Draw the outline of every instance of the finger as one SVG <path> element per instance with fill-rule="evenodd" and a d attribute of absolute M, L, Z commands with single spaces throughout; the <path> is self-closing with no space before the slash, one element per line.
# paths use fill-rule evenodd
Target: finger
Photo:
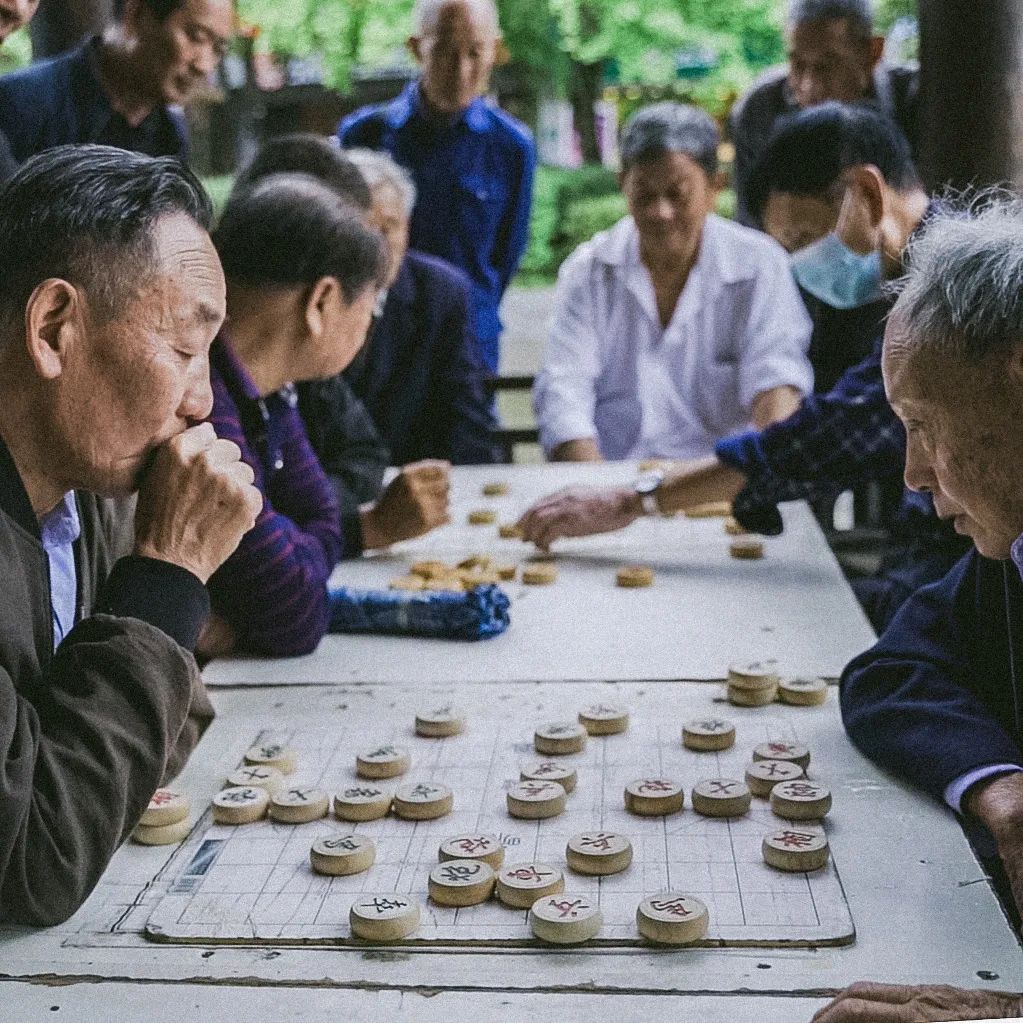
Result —
<path fill-rule="evenodd" d="M 183 457 L 190 458 L 208 448 L 218 439 L 212 424 L 205 422 L 188 428 L 166 442 Z"/>
<path fill-rule="evenodd" d="M 228 466 L 241 460 L 242 453 L 240 448 L 233 440 L 218 438 L 208 447 L 207 452 L 210 463 L 215 466 Z"/>

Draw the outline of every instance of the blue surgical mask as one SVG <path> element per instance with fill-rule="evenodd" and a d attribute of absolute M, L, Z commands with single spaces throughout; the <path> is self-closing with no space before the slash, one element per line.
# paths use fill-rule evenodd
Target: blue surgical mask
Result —
<path fill-rule="evenodd" d="M 795 252 L 791 257 L 791 265 L 794 276 L 801 287 L 827 305 L 837 309 L 852 309 L 872 303 L 883 297 L 881 257 L 877 250 L 863 256 L 854 252 L 843 243 L 836 233 L 832 232 L 819 240 Z"/>

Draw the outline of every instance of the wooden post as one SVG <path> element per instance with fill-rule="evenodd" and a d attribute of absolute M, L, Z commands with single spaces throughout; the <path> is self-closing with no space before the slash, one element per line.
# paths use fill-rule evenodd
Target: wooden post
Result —
<path fill-rule="evenodd" d="M 939 189 L 950 184 L 958 188 L 1006 183 L 1023 186 L 1023 3 L 1016 0 L 919 0 L 921 43 L 921 169 L 928 188 Z"/>
<path fill-rule="evenodd" d="M 34 59 L 38 60 L 57 55 L 71 48 L 87 36 L 102 31 L 113 15 L 113 0 L 43 0 L 31 26 Z"/>

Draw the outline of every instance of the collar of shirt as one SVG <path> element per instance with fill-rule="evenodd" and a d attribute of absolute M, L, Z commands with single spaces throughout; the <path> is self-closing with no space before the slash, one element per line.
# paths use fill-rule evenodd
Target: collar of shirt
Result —
<path fill-rule="evenodd" d="M 73 627 L 77 603 L 77 575 L 73 545 L 80 535 L 81 527 L 74 493 L 70 492 L 49 512 L 40 518 L 39 525 L 41 542 L 49 563 L 51 613 L 53 622 L 53 639 L 55 649 Z"/>
<path fill-rule="evenodd" d="M 449 129 L 464 123 L 470 130 L 479 133 L 486 132 L 490 126 L 486 103 L 483 98 L 477 96 L 463 112 L 447 121 L 430 114 L 421 92 L 420 82 L 416 81 L 407 86 L 399 96 L 393 101 L 388 110 L 387 119 L 389 126 L 396 130 L 402 128 L 414 118 L 425 124 L 442 124 Z"/>
<path fill-rule="evenodd" d="M 1023 578 L 1023 534 L 1012 544 L 1011 551 L 1011 558 L 1017 569 Z"/>
<path fill-rule="evenodd" d="M 668 326 L 663 328 L 665 335 L 672 325 L 688 317 L 705 299 L 704 289 L 712 282 L 726 285 L 756 278 L 755 266 L 732 246 L 722 244 L 720 223 L 715 214 L 705 217 L 696 261 L 693 265 Z M 654 323 L 661 327 L 651 275 L 641 258 L 639 232 L 633 219 L 629 215 L 608 232 L 605 243 L 596 254 L 596 258 L 620 275 Z"/>
<path fill-rule="evenodd" d="M 890 83 L 889 70 L 887 65 L 882 60 L 874 69 L 870 92 L 859 101 L 863 105 L 875 108 L 891 119 L 894 119 L 895 107 Z M 801 109 L 794 99 L 787 76 L 782 87 L 782 95 L 787 108 L 791 113 Z"/>

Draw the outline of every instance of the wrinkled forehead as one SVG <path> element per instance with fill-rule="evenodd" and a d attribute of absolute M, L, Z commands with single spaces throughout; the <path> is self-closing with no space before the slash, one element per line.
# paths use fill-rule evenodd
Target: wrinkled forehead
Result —
<path fill-rule="evenodd" d="M 153 229 L 154 271 L 178 292 L 188 317 L 209 325 L 218 326 L 225 316 L 226 284 L 218 255 L 206 230 L 185 214 L 175 214 L 158 219 Z"/>

